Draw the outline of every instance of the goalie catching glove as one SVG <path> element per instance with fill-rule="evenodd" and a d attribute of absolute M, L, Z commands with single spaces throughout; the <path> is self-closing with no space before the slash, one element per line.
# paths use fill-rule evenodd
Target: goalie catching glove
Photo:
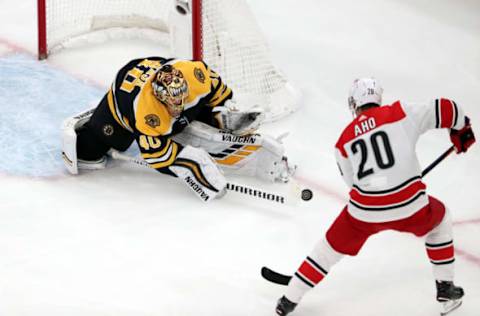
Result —
<path fill-rule="evenodd" d="M 212 111 L 218 123 L 220 129 L 236 135 L 245 135 L 254 133 L 265 119 L 265 114 L 263 109 L 258 106 L 254 106 L 247 110 L 240 110 L 237 106 L 236 102 L 231 100 L 227 100 L 224 106 L 215 107 Z"/>

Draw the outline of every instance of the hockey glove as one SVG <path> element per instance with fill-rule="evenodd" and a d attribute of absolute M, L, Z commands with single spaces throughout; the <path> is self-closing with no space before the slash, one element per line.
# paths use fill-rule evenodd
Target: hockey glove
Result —
<path fill-rule="evenodd" d="M 452 129 L 450 131 L 450 138 L 454 146 L 457 153 L 467 152 L 468 148 L 475 143 L 475 137 L 471 126 L 469 117 L 465 117 L 465 125 L 462 129 L 458 130 Z"/>
<path fill-rule="evenodd" d="M 219 128 L 235 135 L 245 135 L 254 133 L 259 128 L 265 117 L 264 111 L 259 106 L 255 106 L 247 110 L 241 110 L 237 108 L 234 101 L 229 100 L 222 106 L 215 107 L 212 111 L 219 124 Z"/>

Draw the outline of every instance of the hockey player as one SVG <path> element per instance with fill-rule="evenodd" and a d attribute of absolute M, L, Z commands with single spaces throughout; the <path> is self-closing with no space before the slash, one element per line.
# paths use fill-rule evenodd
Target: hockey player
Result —
<path fill-rule="evenodd" d="M 331 270 L 334 265 L 345 255 L 356 256 L 369 236 L 385 230 L 393 230 L 410 233 L 425 239 L 426 252 L 432 264 L 437 290 L 436 299 L 442 303 L 444 315 L 459 306 L 464 292 L 462 288 L 454 285 L 454 249 L 452 237 L 452 226 L 449 212 L 442 202 L 426 193 L 426 186 L 422 181 L 421 172 L 415 151 L 415 145 L 420 135 L 432 128 L 450 128 L 450 136 L 457 153 L 465 153 L 475 140 L 469 120 L 454 101 L 443 98 L 434 100 L 431 104 L 413 105 L 398 101 L 390 105 L 381 105 L 383 89 L 375 79 L 366 78 L 355 80 L 350 92 L 349 105 L 354 117 L 353 121 L 346 127 L 335 146 L 336 158 L 341 173 L 350 190 L 350 200 L 343 210 L 328 230 L 324 239 L 320 241 L 302 263 L 290 281 L 284 296 L 279 299 L 276 309 L 277 314 L 283 316 L 292 312 L 305 293 L 319 283 Z"/>
<path fill-rule="evenodd" d="M 125 151 L 136 139 L 142 158 L 153 168 L 162 173 L 179 178 L 204 201 L 220 197 L 225 193 L 226 181 L 222 172 L 215 161 L 204 149 L 198 147 L 207 146 L 218 156 L 218 160 L 232 170 L 274 181 L 286 176 L 287 165 L 283 156 L 283 147 L 279 141 L 267 136 L 251 135 L 264 119 L 264 112 L 257 107 L 241 112 L 235 105 L 232 91 L 213 70 L 204 63 L 199 61 L 168 59 L 159 56 L 133 60 L 119 70 L 111 87 L 97 107 L 66 120 L 63 126 L 63 157 L 68 170 L 73 174 L 77 174 L 79 169 L 103 169 L 107 163 L 106 155 L 109 150 Z M 238 151 L 241 159 L 226 159 Z M 227 150 L 222 156 L 222 150 L 233 146 L 235 150 Z M 268 163 L 257 163 L 265 159 Z"/>

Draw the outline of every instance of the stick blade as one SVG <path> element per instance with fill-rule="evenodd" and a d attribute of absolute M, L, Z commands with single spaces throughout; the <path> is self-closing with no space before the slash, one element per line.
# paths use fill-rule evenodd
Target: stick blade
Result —
<path fill-rule="evenodd" d="M 292 277 L 290 276 L 281 274 L 272 270 L 265 266 L 261 268 L 261 273 L 262 277 L 268 281 L 281 285 L 283 285 L 287 286 L 289 283 Z"/>

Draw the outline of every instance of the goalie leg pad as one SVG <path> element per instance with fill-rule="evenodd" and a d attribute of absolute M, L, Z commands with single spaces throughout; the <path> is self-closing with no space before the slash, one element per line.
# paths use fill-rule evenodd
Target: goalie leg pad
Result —
<path fill-rule="evenodd" d="M 62 125 L 62 156 L 67 170 L 72 174 L 78 174 L 78 169 L 103 169 L 106 165 L 106 157 L 93 161 L 85 161 L 77 158 L 77 132 L 85 123 L 89 121 L 95 110 L 95 107 L 65 120 Z"/>
<path fill-rule="evenodd" d="M 232 174 L 256 177 L 271 182 L 279 181 L 286 182 L 296 169 L 288 165 L 283 144 L 277 139 L 267 135 L 261 135 L 257 134 L 244 136 L 240 136 L 225 132 L 198 121 L 194 121 L 181 133 L 175 135 L 174 139 L 181 144 L 204 148 L 215 159 L 218 164 L 226 174 Z"/>
<path fill-rule="evenodd" d="M 200 199 L 206 202 L 222 197 L 226 192 L 227 183 L 223 174 L 219 169 L 214 161 L 206 151 L 200 148 L 196 148 L 191 146 L 185 146 L 182 150 L 173 164 L 173 165 L 168 168 L 192 190 L 193 190 Z"/>
<path fill-rule="evenodd" d="M 267 135 L 263 135 L 262 147 L 258 152 L 257 157 L 254 156 L 256 168 L 256 176 L 267 181 L 274 182 L 288 182 L 290 178 L 294 173 L 297 167 L 289 165 L 287 157 L 285 155 L 285 150 L 283 144 L 277 139 Z"/>

